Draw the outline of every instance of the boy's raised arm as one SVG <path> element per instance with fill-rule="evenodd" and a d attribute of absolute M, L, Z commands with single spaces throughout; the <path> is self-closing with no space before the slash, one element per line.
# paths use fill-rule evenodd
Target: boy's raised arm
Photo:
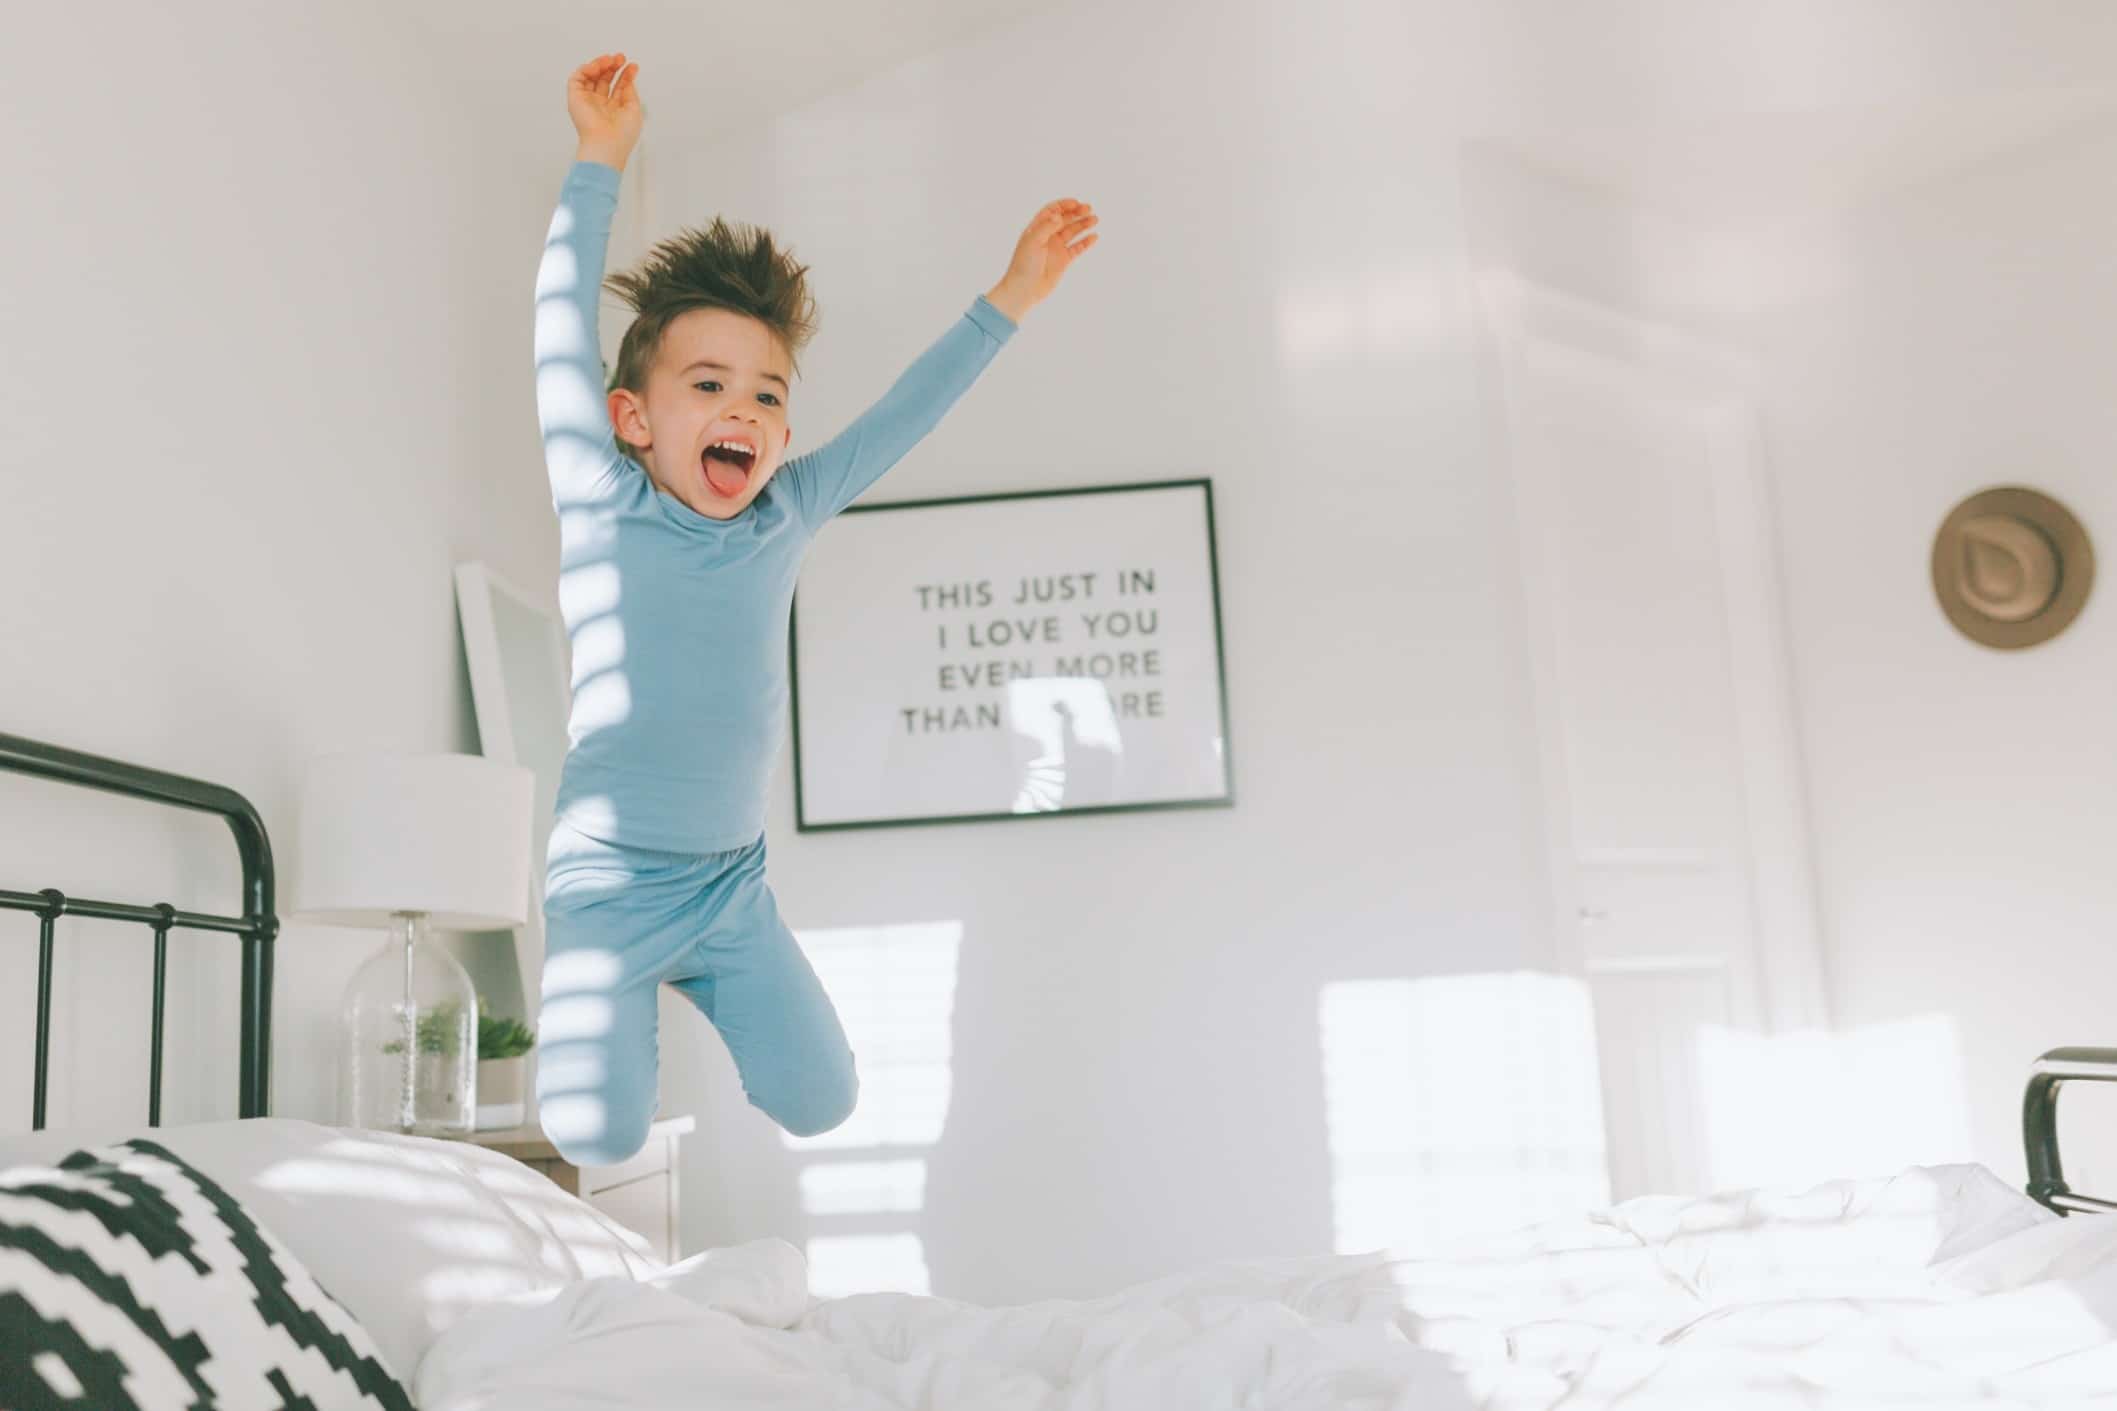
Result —
<path fill-rule="evenodd" d="M 927 435 L 1014 333 L 1015 323 L 982 296 L 905 370 L 883 396 L 829 442 L 787 463 L 774 479 L 786 487 L 804 520 L 817 529 L 849 504 Z"/>
<path fill-rule="evenodd" d="M 538 413 L 555 507 L 594 501 L 608 494 L 622 463 L 609 417 L 597 324 L 600 288 L 620 174 L 637 140 L 644 119 L 635 84 L 637 65 L 627 65 L 622 54 L 603 55 L 578 68 L 568 79 L 568 108 L 579 136 L 575 165 L 568 173 L 549 230 L 537 277 L 534 340 Z"/>
<path fill-rule="evenodd" d="M 825 445 L 788 463 L 780 474 L 807 522 L 818 527 L 841 511 L 929 433 L 1016 330 L 1026 313 L 1051 293 L 1072 261 L 1095 243 L 1097 218 L 1087 203 L 1063 198 L 1040 209 L 1019 239 L 1006 274 L 909 367 L 874 405 Z"/>

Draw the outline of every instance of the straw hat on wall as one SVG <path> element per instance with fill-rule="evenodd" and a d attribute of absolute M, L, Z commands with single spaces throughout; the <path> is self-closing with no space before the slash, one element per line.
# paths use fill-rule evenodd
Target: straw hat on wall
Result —
<path fill-rule="evenodd" d="M 2094 577 L 2094 551 L 2082 525 L 2063 505 L 2036 491 L 2020 487 L 1998 487 L 1976 493 L 1954 508 L 1937 532 L 1932 553 L 1932 579 L 1942 610 L 1955 626 L 1974 641 L 1996 648 L 2015 649 L 2036 645 L 2054 637 L 2076 618 L 2088 596 Z"/>

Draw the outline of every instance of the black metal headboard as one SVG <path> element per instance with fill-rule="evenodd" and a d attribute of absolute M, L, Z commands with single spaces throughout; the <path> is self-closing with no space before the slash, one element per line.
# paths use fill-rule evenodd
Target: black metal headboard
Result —
<path fill-rule="evenodd" d="M 258 812 L 242 795 L 224 787 L 0 733 L 0 769 L 217 814 L 229 824 L 241 858 L 243 915 L 234 917 L 177 910 L 168 904 L 136 905 L 69 896 L 55 889 L 27 892 L 0 890 L 0 910 L 27 911 L 41 917 L 36 1019 L 33 1127 L 41 1130 L 45 1122 L 50 1031 L 50 991 L 56 924 L 62 915 L 129 921 L 146 925 L 154 931 L 154 969 L 149 1111 L 149 1126 L 160 1125 L 166 938 L 173 927 L 239 935 L 242 943 L 241 1015 L 238 1112 L 244 1118 L 264 1116 L 269 1106 L 270 1015 L 273 944 L 279 925 L 274 909 L 274 871 L 270 841 Z"/>
<path fill-rule="evenodd" d="M 2056 1128 L 2056 1107 L 2060 1086 L 2067 1081 L 2117 1081 L 2117 1048 L 2066 1047 L 2047 1051 L 2034 1065 L 2023 1099 L 2023 1128 L 2028 1174 L 2028 1194 L 2059 1214 L 2117 1212 L 2117 1204 L 2070 1191 L 2063 1177 Z"/>

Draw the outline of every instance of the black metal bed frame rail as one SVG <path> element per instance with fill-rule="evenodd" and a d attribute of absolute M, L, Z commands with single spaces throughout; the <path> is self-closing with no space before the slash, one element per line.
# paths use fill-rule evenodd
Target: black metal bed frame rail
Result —
<path fill-rule="evenodd" d="M 279 924 L 274 908 L 274 869 L 269 837 L 257 810 L 239 793 L 221 786 L 0 733 L 0 769 L 220 815 L 232 830 L 241 859 L 243 915 L 229 916 L 178 910 L 166 903 L 139 905 L 68 896 L 55 889 L 26 892 L 0 890 L 0 910 L 27 911 L 40 917 L 32 1128 L 45 1126 L 48 1080 L 51 980 L 57 920 L 63 915 L 136 922 L 155 932 L 149 1126 L 160 1124 L 167 932 L 175 928 L 231 933 L 242 938 L 241 1023 L 238 1111 L 243 1118 L 264 1116 L 269 1104 L 270 1007 L 273 946 Z"/>
<path fill-rule="evenodd" d="M 2032 1197 L 2059 1214 L 2117 1212 L 2117 1204 L 2070 1191 L 2063 1177 L 2056 1128 L 2057 1100 L 2061 1086 L 2068 1081 L 2117 1082 L 2117 1048 L 2066 1047 L 2050 1050 L 2035 1063 L 2023 1099 L 2023 1130 L 2029 1180 L 2027 1190 Z"/>

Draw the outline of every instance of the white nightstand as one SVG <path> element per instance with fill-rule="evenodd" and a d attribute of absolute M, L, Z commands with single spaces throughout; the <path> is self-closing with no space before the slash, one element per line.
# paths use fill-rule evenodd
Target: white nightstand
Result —
<path fill-rule="evenodd" d="M 512 1157 L 540 1172 L 566 1191 L 580 1197 L 618 1223 L 642 1235 L 662 1262 L 673 1262 L 681 1257 L 678 1138 L 695 1130 L 695 1119 L 687 1115 L 656 1120 L 640 1153 L 615 1166 L 577 1168 L 562 1157 L 539 1128 L 533 1125 L 475 1133 L 464 1139 Z"/>

